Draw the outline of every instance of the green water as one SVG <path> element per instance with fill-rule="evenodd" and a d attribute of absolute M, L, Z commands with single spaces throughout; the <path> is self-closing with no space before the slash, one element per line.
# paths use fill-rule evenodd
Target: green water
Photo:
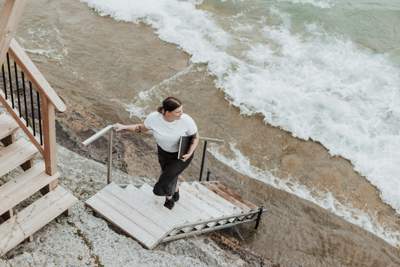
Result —
<path fill-rule="evenodd" d="M 236 23 L 246 24 L 255 26 L 251 36 L 244 37 L 255 39 L 252 41 L 257 42 L 259 37 L 259 33 L 257 29 L 264 24 L 277 24 L 282 23 L 282 19 L 274 17 L 274 10 L 286 15 L 290 21 L 291 25 L 291 33 L 305 34 L 305 26 L 311 24 L 315 24 L 329 35 L 350 40 L 361 47 L 368 49 L 375 53 L 384 54 L 388 56 L 393 63 L 400 64 L 400 0 L 384 0 L 380 1 L 360 0 L 351 1 L 347 0 L 318 1 L 321 3 L 331 3 L 330 7 L 326 8 L 322 8 L 317 5 L 298 3 L 294 0 L 290 1 L 264 0 L 251 0 L 247 1 L 229 0 L 224 2 L 216 0 L 205 0 L 201 6 L 202 9 L 206 10 L 215 16 L 214 18 L 227 30 Z"/>

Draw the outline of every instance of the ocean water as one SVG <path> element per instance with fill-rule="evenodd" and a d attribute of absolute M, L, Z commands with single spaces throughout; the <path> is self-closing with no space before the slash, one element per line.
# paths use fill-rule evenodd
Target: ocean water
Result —
<path fill-rule="evenodd" d="M 228 0 L 224 1 L 176 0 L 152 0 L 144 1 L 122 0 L 82 0 L 101 15 L 128 22 L 142 22 L 151 26 L 162 40 L 175 44 L 191 56 L 191 63 L 207 63 L 208 71 L 215 76 L 215 85 L 224 92 L 227 101 L 240 108 L 241 113 L 250 116 L 261 113 L 265 122 L 289 131 L 296 137 L 318 141 L 327 148 L 332 155 L 339 155 L 351 161 L 355 170 L 362 174 L 380 191 L 382 199 L 400 213 L 400 135 L 400 2 L 393 0 L 372 1 L 362 0 Z M 224 160 L 220 155 L 219 159 L 233 166 L 244 159 L 239 157 L 235 162 Z"/>

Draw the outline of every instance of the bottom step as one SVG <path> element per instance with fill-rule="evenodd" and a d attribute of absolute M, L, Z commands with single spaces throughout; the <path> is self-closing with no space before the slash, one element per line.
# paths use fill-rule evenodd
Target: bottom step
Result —
<path fill-rule="evenodd" d="M 0 257 L 39 230 L 71 207 L 77 200 L 73 195 L 60 186 L 58 187 L 36 201 L 8 220 L 4 223 L 0 225 Z"/>

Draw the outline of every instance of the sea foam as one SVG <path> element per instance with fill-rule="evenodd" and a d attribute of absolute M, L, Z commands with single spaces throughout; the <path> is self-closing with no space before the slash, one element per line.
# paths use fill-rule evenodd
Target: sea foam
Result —
<path fill-rule="evenodd" d="M 353 208 L 347 203 L 344 205 L 334 198 L 330 192 L 324 193 L 319 193 L 298 183 L 292 179 L 284 180 L 276 177 L 268 171 L 262 170 L 251 165 L 249 159 L 244 156 L 236 147 L 234 144 L 230 144 L 230 149 L 234 154 L 234 158 L 227 158 L 224 154 L 220 153 L 218 147 L 214 145 L 209 150 L 216 159 L 231 167 L 238 172 L 252 178 L 263 182 L 283 191 L 290 193 L 307 200 L 333 213 L 351 223 L 357 225 L 366 230 L 383 239 L 390 244 L 394 246 L 400 246 L 400 232 L 391 231 L 391 230 L 384 227 L 377 222 L 371 216 L 360 210 Z"/>
<path fill-rule="evenodd" d="M 100 15 L 108 15 L 118 20 L 133 22 L 143 22 L 152 26 L 162 40 L 175 44 L 191 55 L 191 63 L 207 63 L 209 72 L 216 76 L 216 85 L 224 91 L 228 100 L 241 109 L 243 114 L 251 115 L 257 113 L 263 114 L 266 122 L 289 131 L 299 138 L 319 141 L 334 155 L 340 155 L 350 160 L 356 169 L 380 190 L 382 199 L 389 204 L 400 214 L 400 180 L 397 175 L 400 171 L 400 81 L 399 68 L 391 64 L 385 56 L 364 49 L 345 37 L 327 35 L 320 26 L 311 24 L 306 26 L 305 34 L 295 33 L 291 30 L 290 16 L 283 14 L 275 9 L 271 9 L 270 15 L 280 17 L 282 22 L 278 25 L 268 25 L 264 16 L 252 26 L 237 27 L 241 32 L 252 31 L 247 33 L 247 37 L 237 36 L 233 28 L 229 31 L 219 26 L 217 17 L 196 7 L 201 1 L 154 0 L 143 1 L 123 0 L 83 0 L 91 7 L 98 11 Z M 235 49 L 239 44 L 243 49 L 239 52 Z M 257 36 L 257 40 L 252 40 L 249 36 Z M 235 17 L 231 21 L 237 21 L 240 17 Z"/>
<path fill-rule="evenodd" d="M 334 1 L 330 0 L 279 0 L 279 2 L 289 2 L 295 4 L 307 4 L 312 5 L 316 7 L 323 8 L 330 8 L 334 6 Z"/>

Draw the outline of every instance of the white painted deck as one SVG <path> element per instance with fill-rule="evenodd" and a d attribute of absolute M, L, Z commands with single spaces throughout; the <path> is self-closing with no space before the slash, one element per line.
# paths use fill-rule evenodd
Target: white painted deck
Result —
<path fill-rule="evenodd" d="M 150 185 L 144 184 L 139 187 L 129 185 L 123 188 L 113 183 L 109 184 L 95 195 L 86 201 L 86 204 L 110 222 L 117 226 L 148 249 L 156 247 L 159 243 L 192 235 L 204 233 L 256 220 L 260 212 L 260 208 L 250 202 L 242 200 L 239 195 L 235 194 L 225 186 L 217 182 L 189 183 L 185 182 L 180 184 L 180 198 L 171 211 L 163 206 L 165 198 L 154 195 Z"/>

